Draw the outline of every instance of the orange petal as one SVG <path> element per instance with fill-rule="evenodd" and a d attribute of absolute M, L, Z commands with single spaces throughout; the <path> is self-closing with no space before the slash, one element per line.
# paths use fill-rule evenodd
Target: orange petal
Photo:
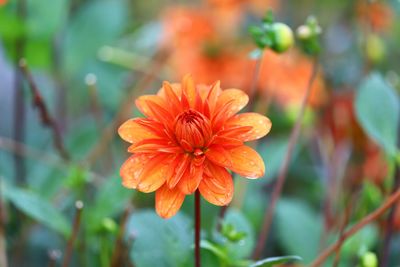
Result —
<path fill-rule="evenodd" d="M 138 180 L 137 186 L 137 190 L 147 193 L 152 192 L 156 190 L 165 183 L 170 166 L 171 160 L 171 156 L 163 154 L 161 154 L 152 158 L 147 162 L 142 171 Z"/>
<path fill-rule="evenodd" d="M 131 119 L 125 122 L 119 127 L 118 132 L 118 133 L 122 139 L 128 142 L 133 143 L 139 142 L 143 140 L 152 138 L 156 138 L 158 137 L 156 133 L 147 127 L 140 124 L 139 121 L 144 119 L 136 118 L 135 119 Z"/>
<path fill-rule="evenodd" d="M 270 130 L 272 125 L 270 120 L 266 117 L 260 114 L 256 113 L 242 113 L 235 116 L 228 120 L 225 125 L 226 127 L 245 126 L 251 126 L 252 128 L 251 130 L 241 134 L 237 136 L 240 140 L 247 141 L 255 140 L 263 137 L 268 134 Z"/>
<path fill-rule="evenodd" d="M 229 117 L 235 114 L 247 105 L 249 98 L 246 93 L 238 89 L 227 89 L 222 91 L 218 98 L 215 112 L 219 112 L 217 111 L 226 104 L 231 101 L 233 101 L 233 105 L 231 105 L 229 110 L 228 110 L 226 115 Z"/>
<path fill-rule="evenodd" d="M 152 110 L 149 108 L 148 103 L 150 101 L 157 104 L 162 107 L 165 107 L 166 105 L 165 101 L 159 96 L 157 95 L 143 95 L 136 99 L 135 103 L 140 112 L 146 116 L 147 117 L 151 118 L 155 118 Z"/>
<path fill-rule="evenodd" d="M 182 193 L 187 194 L 191 194 L 195 192 L 199 185 L 203 176 L 203 165 L 196 165 L 194 160 L 192 160 L 189 168 L 187 168 L 186 172 L 183 176 L 181 180 L 179 181 L 178 186 Z"/>
<path fill-rule="evenodd" d="M 223 146 L 225 148 L 232 148 L 236 147 L 241 146 L 243 145 L 243 141 L 239 139 L 230 137 L 222 136 L 215 136 L 212 142 L 212 144 L 215 144 Z"/>
<path fill-rule="evenodd" d="M 179 210 L 182 205 L 183 201 L 184 201 L 185 195 L 177 188 L 170 189 L 167 185 L 164 185 L 156 191 L 155 201 L 156 203 L 156 211 L 159 216 L 166 219 L 171 217 L 175 215 Z"/>
<path fill-rule="evenodd" d="M 190 165 L 190 161 L 189 154 L 182 154 L 177 156 L 175 160 L 172 162 L 170 167 L 175 169 L 174 170 L 174 174 L 168 177 L 167 182 L 167 183 L 170 189 L 171 188 L 175 187 L 182 177 L 186 172 Z"/>
<path fill-rule="evenodd" d="M 264 162 L 258 153 L 253 149 L 247 146 L 242 146 L 228 150 L 232 161 L 232 165 L 228 168 L 244 177 L 255 179 L 253 178 L 258 178 L 264 176 L 265 170 Z"/>
<path fill-rule="evenodd" d="M 172 87 L 170 83 L 166 82 L 164 82 L 163 85 L 163 90 L 165 94 L 164 99 L 168 104 L 169 102 L 169 108 L 170 106 L 172 112 L 176 115 L 177 115 L 182 111 L 181 104 L 179 98 Z"/>
<path fill-rule="evenodd" d="M 120 172 L 120 174 L 122 178 L 122 182 L 123 186 L 128 187 L 126 188 L 136 189 L 139 182 L 139 179 L 144 167 L 151 158 L 151 156 L 147 155 L 131 155 L 124 163 L 121 167 Z"/>
<path fill-rule="evenodd" d="M 211 145 L 207 150 L 205 153 L 207 159 L 220 166 L 225 167 L 231 167 L 232 165 L 232 160 L 229 152 L 226 150 L 220 145 Z"/>
<path fill-rule="evenodd" d="M 204 175 L 199 187 L 200 192 L 205 199 L 212 204 L 220 206 L 229 204 L 231 201 L 233 196 L 234 188 L 232 177 L 230 173 L 224 168 L 211 163 L 206 165 L 208 175 Z"/>
<path fill-rule="evenodd" d="M 153 153 L 153 154 L 158 152 L 165 153 L 174 153 L 174 154 L 182 152 L 182 148 L 173 144 L 169 141 L 165 139 L 146 139 L 144 140 L 136 143 L 132 145 L 128 148 L 128 152 L 133 153 Z"/>
<path fill-rule="evenodd" d="M 191 75 L 185 75 L 182 80 L 182 86 L 183 92 L 187 98 L 190 107 L 194 109 L 196 97 L 196 90 L 195 85 L 193 79 Z"/>

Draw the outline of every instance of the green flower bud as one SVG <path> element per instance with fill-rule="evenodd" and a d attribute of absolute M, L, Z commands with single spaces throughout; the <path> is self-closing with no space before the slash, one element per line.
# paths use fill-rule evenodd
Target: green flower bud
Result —
<path fill-rule="evenodd" d="M 376 254 L 372 252 L 367 252 L 362 256 L 361 263 L 362 267 L 377 267 L 378 265 L 378 260 Z"/>
<path fill-rule="evenodd" d="M 111 218 L 107 217 L 102 219 L 102 225 L 103 229 L 107 231 L 108 232 L 114 233 L 115 232 L 118 230 L 118 226 L 117 223 Z"/>
<path fill-rule="evenodd" d="M 294 42 L 293 32 L 290 27 L 283 23 L 273 23 L 271 27 L 274 39 L 271 48 L 275 51 L 279 53 L 282 53 L 286 51 L 291 47 L 293 46 Z"/>
<path fill-rule="evenodd" d="M 365 50 L 367 58 L 373 63 L 378 63 L 382 61 L 385 55 L 385 47 L 384 43 L 380 37 L 375 34 L 371 34 L 367 36 Z"/>

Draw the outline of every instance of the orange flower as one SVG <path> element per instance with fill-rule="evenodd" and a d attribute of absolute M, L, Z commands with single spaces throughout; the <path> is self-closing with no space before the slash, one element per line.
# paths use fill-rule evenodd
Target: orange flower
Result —
<path fill-rule="evenodd" d="M 0 6 L 1 6 L 6 4 L 8 0 L 0 0 Z"/>
<path fill-rule="evenodd" d="M 312 71 L 312 61 L 295 50 L 291 50 L 287 53 L 279 54 L 269 50 L 264 51 L 264 57 L 260 75 L 259 88 L 261 90 L 261 94 L 272 97 L 277 103 L 285 107 L 292 105 L 300 105 L 305 93 Z M 324 82 L 321 73 L 319 73 L 314 81 L 311 95 L 308 104 L 314 107 L 319 107 L 325 102 L 327 97 Z"/>
<path fill-rule="evenodd" d="M 387 31 L 393 24 L 393 19 L 394 15 L 392 10 L 389 4 L 382 2 L 373 2 L 369 3 L 365 1 L 359 1 L 357 8 L 359 19 L 365 23 L 367 23 L 371 26 L 373 30 L 380 32 Z"/>
<path fill-rule="evenodd" d="M 240 90 L 236 89 L 220 90 L 219 81 L 210 86 L 196 85 L 190 76 L 185 76 L 180 84 L 172 84 L 165 82 L 157 95 L 146 95 L 139 97 L 136 101 L 136 106 L 147 117 L 130 119 L 120 126 L 118 132 L 122 139 L 132 144 L 128 150 L 132 155 L 122 166 L 120 171 L 123 185 L 146 193 L 156 191 L 156 211 L 162 218 L 168 218 L 176 214 L 183 202 L 186 195 L 192 194 L 198 189 L 203 197 L 209 202 L 216 205 L 227 205 L 231 201 L 233 194 L 233 181 L 228 169 L 250 179 L 263 177 L 265 169 L 263 161 L 256 151 L 249 147 L 244 145 L 244 142 L 258 139 L 264 136 L 270 131 L 271 123 L 268 118 L 256 113 L 244 113 L 236 115 L 248 102 L 248 96 Z"/>

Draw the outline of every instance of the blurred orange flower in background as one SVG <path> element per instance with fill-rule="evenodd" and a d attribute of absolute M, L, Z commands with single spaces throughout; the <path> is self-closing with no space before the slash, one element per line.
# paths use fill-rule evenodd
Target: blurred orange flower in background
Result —
<path fill-rule="evenodd" d="M 367 1 L 359 1 L 357 7 L 358 16 L 361 21 L 371 26 L 374 31 L 383 32 L 389 30 L 393 23 L 394 14 L 389 4 L 382 1 L 377 1 L 373 2 Z"/>
<path fill-rule="evenodd" d="M 0 6 L 3 5 L 5 5 L 6 4 L 8 0 L 0 0 Z"/>
<path fill-rule="evenodd" d="M 263 161 L 257 152 L 242 143 L 263 137 L 270 131 L 271 123 L 268 118 L 256 113 L 244 113 L 236 115 L 248 102 L 248 97 L 243 91 L 236 89 L 221 90 L 218 81 L 210 86 L 202 85 L 196 85 L 190 76 L 185 76 L 180 84 L 172 84 L 165 82 L 157 95 L 147 95 L 139 97 L 136 101 L 136 106 L 147 118 L 136 118 L 129 120 L 122 125 L 118 131 L 121 138 L 132 144 L 128 150 L 132 155 L 122 166 L 120 172 L 125 187 L 136 189 L 146 193 L 156 191 L 156 211 L 162 218 L 168 218 L 174 215 L 180 208 L 186 195 L 192 194 L 198 189 L 203 197 L 209 202 L 216 205 L 227 205 L 231 201 L 233 194 L 233 184 L 232 177 L 228 170 L 235 172 L 247 178 L 258 178 L 263 176 L 265 169 Z"/>
<path fill-rule="evenodd" d="M 284 107 L 295 106 L 299 106 L 301 103 L 305 94 L 312 70 L 312 60 L 301 54 L 296 50 L 291 50 L 287 53 L 279 54 L 269 50 L 264 51 L 262 67 L 260 72 L 259 87 L 260 93 L 265 97 L 272 97 L 275 102 Z M 327 95 L 322 74 L 319 72 L 315 80 L 314 80 L 308 104 L 313 107 L 320 107 L 327 99 Z"/>

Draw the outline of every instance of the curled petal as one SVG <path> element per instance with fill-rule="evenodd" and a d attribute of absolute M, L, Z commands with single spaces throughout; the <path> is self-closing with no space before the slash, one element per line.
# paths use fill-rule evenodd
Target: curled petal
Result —
<path fill-rule="evenodd" d="M 233 182 L 231 174 L 224 168 L 211 163 L 207 165 L 207 174 L 204 175 L 199 186 L 200 193 L 207 201 L 215 205 L 221 206 L 226 205 L 230 203 L 232 199 L 234 190 Z"/>
<path fill-rule="evenodd" d="M 186 172 L 181 179 L 178 184 L 178 186 L 182 193 L 187 194 L 191 194 L 195 192 L 199 185 L 203 176 L 203 166 L 201 165 L 197 165 L 194 160 L 191 160 L 191 163 L 189 168 L 187 168 Z"/>
<path fill-rule="evenodd" d="M 139 182 L 140 181 L 140 177 L 144 167 L 149 161 L 152 157 L 149 155 L 132 155 L 127 159 L 121 167 L 120 172 L 120 174 L 122 178 L 122 182 L 123 186 L 128 187 L 126 188 L 136 189 Z"/>
<path fill-rule="evenodd" d="M 228 168 L 235 172 L 244 177 L 251 178 L 251 179 L 258 178 L 264 176 L 265 170 L 264 162 L 258 153 L 253 149 L 247 146 L 242 146 L 228 150 L 232 161 L 232 165 Z"/>
<path fill-rule="evenodd" d="M 220 145 L 211 145 L 207 150 L 205 153 L 207 159 L 220 166 L 225 167 L 231 167 L 232 165 L 232 161 L 230 153 L 226 150 Z"/>
<path fill-rule="evenodd" d="M 156 203 L 156 211 L 159 216 L 166 219 L 171 217 L 175 215 L 181 207 L 185 197 L 185 194 L 184 194 L 177 188 L 170 189 L 167 185 L 164 185 L 156 191 L 155 201 Z"/>
<path fill-rule="evenodd" d="M 131 119 L 127 121 L 120 126 L 118 130 L 118 133 L 122 139 L 128 142 L 133 143 L 139 142 L 146 139 L 152 138 L 156 138 L 158 137 L 157 133 L 150 128 L 143 125 L 139 122 L 147 119 L 134 118 L 136 119 Z"/>
<path fill-rule="evenodd" d="M 233 126 L 231 127 L 240 126 L 251 126 L 252 129 L 244 133 L 242 133 L 237 136 L 240 140 L 247 141 L 255 140 L 263 137 L 268 134 L 270 130 L 272 125 L 270 120 L 266 117 L 260 114 L 256 113 L 243 113 L 234 116 L 227 121 L 225 127 Z"/>
<path fill-rule="evenodd" d="M 233 103 L 229 108 L 226 115 L 228 117 L 234 115 L 247 105 L 249 98 L 246 93 L 238 89 L 227 89 L 222 91 L 218 98 L 217 103 L 216 112 L 218 112 L 218 109 L 222 107 L 228 103 L 228 102 L 233 101 Z"/>

